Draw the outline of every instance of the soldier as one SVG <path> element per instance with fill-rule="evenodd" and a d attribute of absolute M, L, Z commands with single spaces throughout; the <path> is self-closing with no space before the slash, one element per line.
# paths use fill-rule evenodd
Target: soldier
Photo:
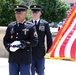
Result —
<path fill-rule="evenodd" d="M 42 7 L 38 5 L 31 5 L 30 7 L 33 20 L 32 21 L 35 25 L 37 30 L 38 38 L 38 42 L 37 46 L 33 47 L 32 52 L 32 59 L 33 57 L 32 62 L 32 66 L 31 71 L 32 69 L 32 75 L 36 75 L 35 74 L 36 71 L 37 75 L 44 75 L 44 71 L 45 65 L 44 66 L 45 62 L 45 58 L 44 60 L 45 53 L 48 51 L 52 44 L 52 35 L 50 31 L 49 25 L 47 21 L 40 19 Z M 46 42 L 47 47 L 47 51 L 45 49 L 45 37 L 46 35 L 46 39 L 47 43 Z"/>
<path fill-rule="evenodd" d="M 9 53 L 9 75 L 20 75 L 18 74 L 23 75 L 30 75 L 30 65 L 32 58 L 32 47 L 37 45 L 38 39 L 35 27 L 32 23 L 28 22 L 27 23 L 25 19 L 26 17 L 26 13 L 27 7 L 22 5 L 17 5 L 13 6 L 15 7 L 15 13 L 16 21 L 9 24 L 7 28 L 6 33 L 3 39 L 3 42 L 6 49 Z"/>

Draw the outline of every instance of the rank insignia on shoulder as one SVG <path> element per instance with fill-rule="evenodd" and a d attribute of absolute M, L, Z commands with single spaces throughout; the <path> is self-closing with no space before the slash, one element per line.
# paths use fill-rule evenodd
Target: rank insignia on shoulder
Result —
<path fill-rule="evenodd" d="M 38 37 L 37 32 L 35 30 L 34 35 L 36 37 Z"/>

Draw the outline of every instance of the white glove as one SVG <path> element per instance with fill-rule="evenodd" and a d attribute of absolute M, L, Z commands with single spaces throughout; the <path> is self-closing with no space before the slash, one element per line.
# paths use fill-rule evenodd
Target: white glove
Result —
<path fill-rule="evenodd" d="M 10 51 L 14 52 L 18 50 L 20 48 L 18 47 L 12 47 L 15 45 L 20 45 L 22 43 L 19 41 L 14 41 L 14 42 L 10 44 Z"/>

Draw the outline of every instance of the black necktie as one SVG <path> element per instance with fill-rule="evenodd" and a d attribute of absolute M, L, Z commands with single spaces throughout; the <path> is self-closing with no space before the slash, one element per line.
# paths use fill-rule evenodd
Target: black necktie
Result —
<path fill-rule="evenodd" d="M 35 21 L 35 25 L 37 25 L 37 21 Z"/>

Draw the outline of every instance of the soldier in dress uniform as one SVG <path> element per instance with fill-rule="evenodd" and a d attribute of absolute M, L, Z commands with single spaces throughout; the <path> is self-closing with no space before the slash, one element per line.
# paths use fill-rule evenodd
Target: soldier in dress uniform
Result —
<path fill-rule="evenodd" d="M 9 53 L 9 75 L 30 75 L 30 64 L 32 60 L 32 47 L 37 45 L 38 41 L 38 38 L 35 26 L 31 23 L 30 22 L 26 22 L 25 17 L 26 19 L 26 13 L 27 7 L 22 5 L 17 5 L 13 6 L 15 7 L 15 13 L 16 21 L 13 22 L 9 24 L 6 30 L 5 37 L 4 35 L 3 42 L 6 49 Z"/>
<path fill-rule="evenodd" d="M 37 75 L 44 75 L 45 64 L 44 66 L 45 62 L 45 61 L 44 57 L 46 52 L 48 51 L 52 44 L 52 35 L 50 31 L 49 25 L 47 21 L 40 19 L 42 7 L 38 5 L 34 4 L 36 5 L 31 5 L 30 7 L 33 20 L 32 21 L 35 25 L 37 30 L 38 38 L 38 42 L 37 46 L 33 47 L 32 52 L 32 59 L 33 57 L 32 61 L 32 65 L 31 72 L 32 70 L 32 75 L 36 75 L 35 74 L 36 71 Z M 45 50 L 45 40 L 46 40 L 47 50 Z M 46 35 L 46 39 L 45 38 Z"/>

